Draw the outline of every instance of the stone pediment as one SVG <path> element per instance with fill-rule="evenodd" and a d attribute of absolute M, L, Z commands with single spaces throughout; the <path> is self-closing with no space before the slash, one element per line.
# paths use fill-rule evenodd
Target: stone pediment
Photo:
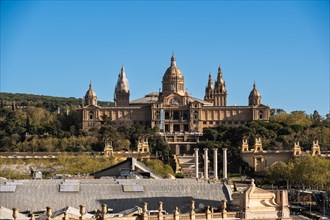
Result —
<path fill-rule="evenodd" d="M 199 105 L 200 107 L 205 106 L 212 106 L 212 103 L 210 103 L 206 101 L 193 97 L 189 96 L 191 97 L 188 97 L 189 104 L 190 103 L 194 105 Z"/>
<path fill-rule="evenodd" d="M 88 108 L 89 110 L 93 110 L 100 109 L 100 107 L 99 106 L 91 105 L 86 105 L 88 106 L 84 106 L 84 108 Z"/>
<path fill-rule="evenodd" d="M 163 100 L 164 105 L 177 106 L 187 105 L 186 104 L 186 99 L 185 97 L 180 95 L 176 93 L 173 93 L 165 97 L 164 98 L 164 102 Z"/>

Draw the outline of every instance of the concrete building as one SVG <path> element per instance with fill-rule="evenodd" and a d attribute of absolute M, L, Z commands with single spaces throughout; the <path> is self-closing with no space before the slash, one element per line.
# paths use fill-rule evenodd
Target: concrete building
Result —
<path fill-rule="evenodd" d="M 185 81 L 182 73 L 176 64 L 176 58 L 172 55 L 170 65 L 165 72 L 162 79 L 162 90 L 159 92 L 152 92 L 137 100 L 130 101 L 130 93 L 129 84 L 124 67 L 120 71 L 114 93 L 114 107 L 102 107 L 97 104 L 97 96 L 91 84 L 84 98 L 84 105 L 82 109 L 82 128 L 86 130 L 96 127 L 100 127 L 105 120 L 111 120 L 118 123 L 134 123 L 148 126 L 158 129 L 160 133 L 164 136 L 175 154 L 181 154 L 185 152 L 192 152 L 199 135 L 203 132 L 203 128 L 220 126 L 218 125 L 237 126 L 255 120 L 259 120 L 268 121 L 270 116 L 270 108 L 261 103 L 261 96 L 254 82 L 253 88 L 248 97 L 248 106 L 227 106 L 227 90 L 221 67 L 219 67 L 216 80 L 214 84 L 210 73 L 205 91 L 204 100 L 190 96 L 185 89 Z"/>

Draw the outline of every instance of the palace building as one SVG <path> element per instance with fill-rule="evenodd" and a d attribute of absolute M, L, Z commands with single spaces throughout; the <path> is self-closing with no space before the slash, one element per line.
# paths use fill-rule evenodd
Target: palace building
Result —
<path fill-rule="evenodd" d="M 152 92 L 136 100 L 130 101 L 130 93 L 129 84 L 124 67 L 121 68 L 115 88 L 114 95 L 114 106 L 110 107 L 104 107 L 98 106 L 96 94 L 91 83 L 85 97 L 85 101 L 82 110 L 82 128 L 86 130 L 100 126 L 104 120 L 109 119 L 115 122 L 127 122 L 136 123 L 154 128 L 158 128 L 160 132 L 169 138 L 168 142 L 192 142 L 195 140 L 189 140 L 190 136 L 185 136 L 180 139 L 177 134 L 201 134 L 204 128 L 211 127 L 215 127 L 220 125 L 235 126 L 256 120 L 268 121 L 270 116 L 270 107 L 261 103 L 261 96 L 254 83 L 253 88 L 248 97 L 248 106 L 227 106 L 227 93 L 226 84 L 222 74 L 222 70 L 219 66 L 215 83 L 213 83 L 211 74 L 209 75 L 207 85 L 205 89 L 205 95 L 203 100 L 190 96 L 185 90 L 185 81 L 182 73 L 176 64 L 176 58 L 172 55 L 170 65 L 165 72 L 162 79 L 162 90 L 159 92 Z"/>

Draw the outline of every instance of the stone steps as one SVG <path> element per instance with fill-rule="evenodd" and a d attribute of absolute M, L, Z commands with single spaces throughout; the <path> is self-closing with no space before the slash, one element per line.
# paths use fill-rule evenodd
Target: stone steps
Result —
<path fill-rule="evenodd" d="M 178 156 L 178 161 L 182 171 L 185 178 L 195 178 L 195 159 L 193 155 L 185 155 L 181 156 Z"/>

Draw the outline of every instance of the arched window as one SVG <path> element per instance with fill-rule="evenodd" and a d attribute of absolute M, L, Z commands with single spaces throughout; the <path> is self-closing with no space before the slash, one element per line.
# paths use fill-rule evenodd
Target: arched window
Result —
<path fill-rule="evenodd" d="M 89 114 L 89 119 L 92 120 L 93 120 L 94 116 L 94 112 L 90 111 Z"/>
<path fill-rule="evenodd" d="M 263 111 L 259 111 L 259 119 L 263 119 Z"/>

